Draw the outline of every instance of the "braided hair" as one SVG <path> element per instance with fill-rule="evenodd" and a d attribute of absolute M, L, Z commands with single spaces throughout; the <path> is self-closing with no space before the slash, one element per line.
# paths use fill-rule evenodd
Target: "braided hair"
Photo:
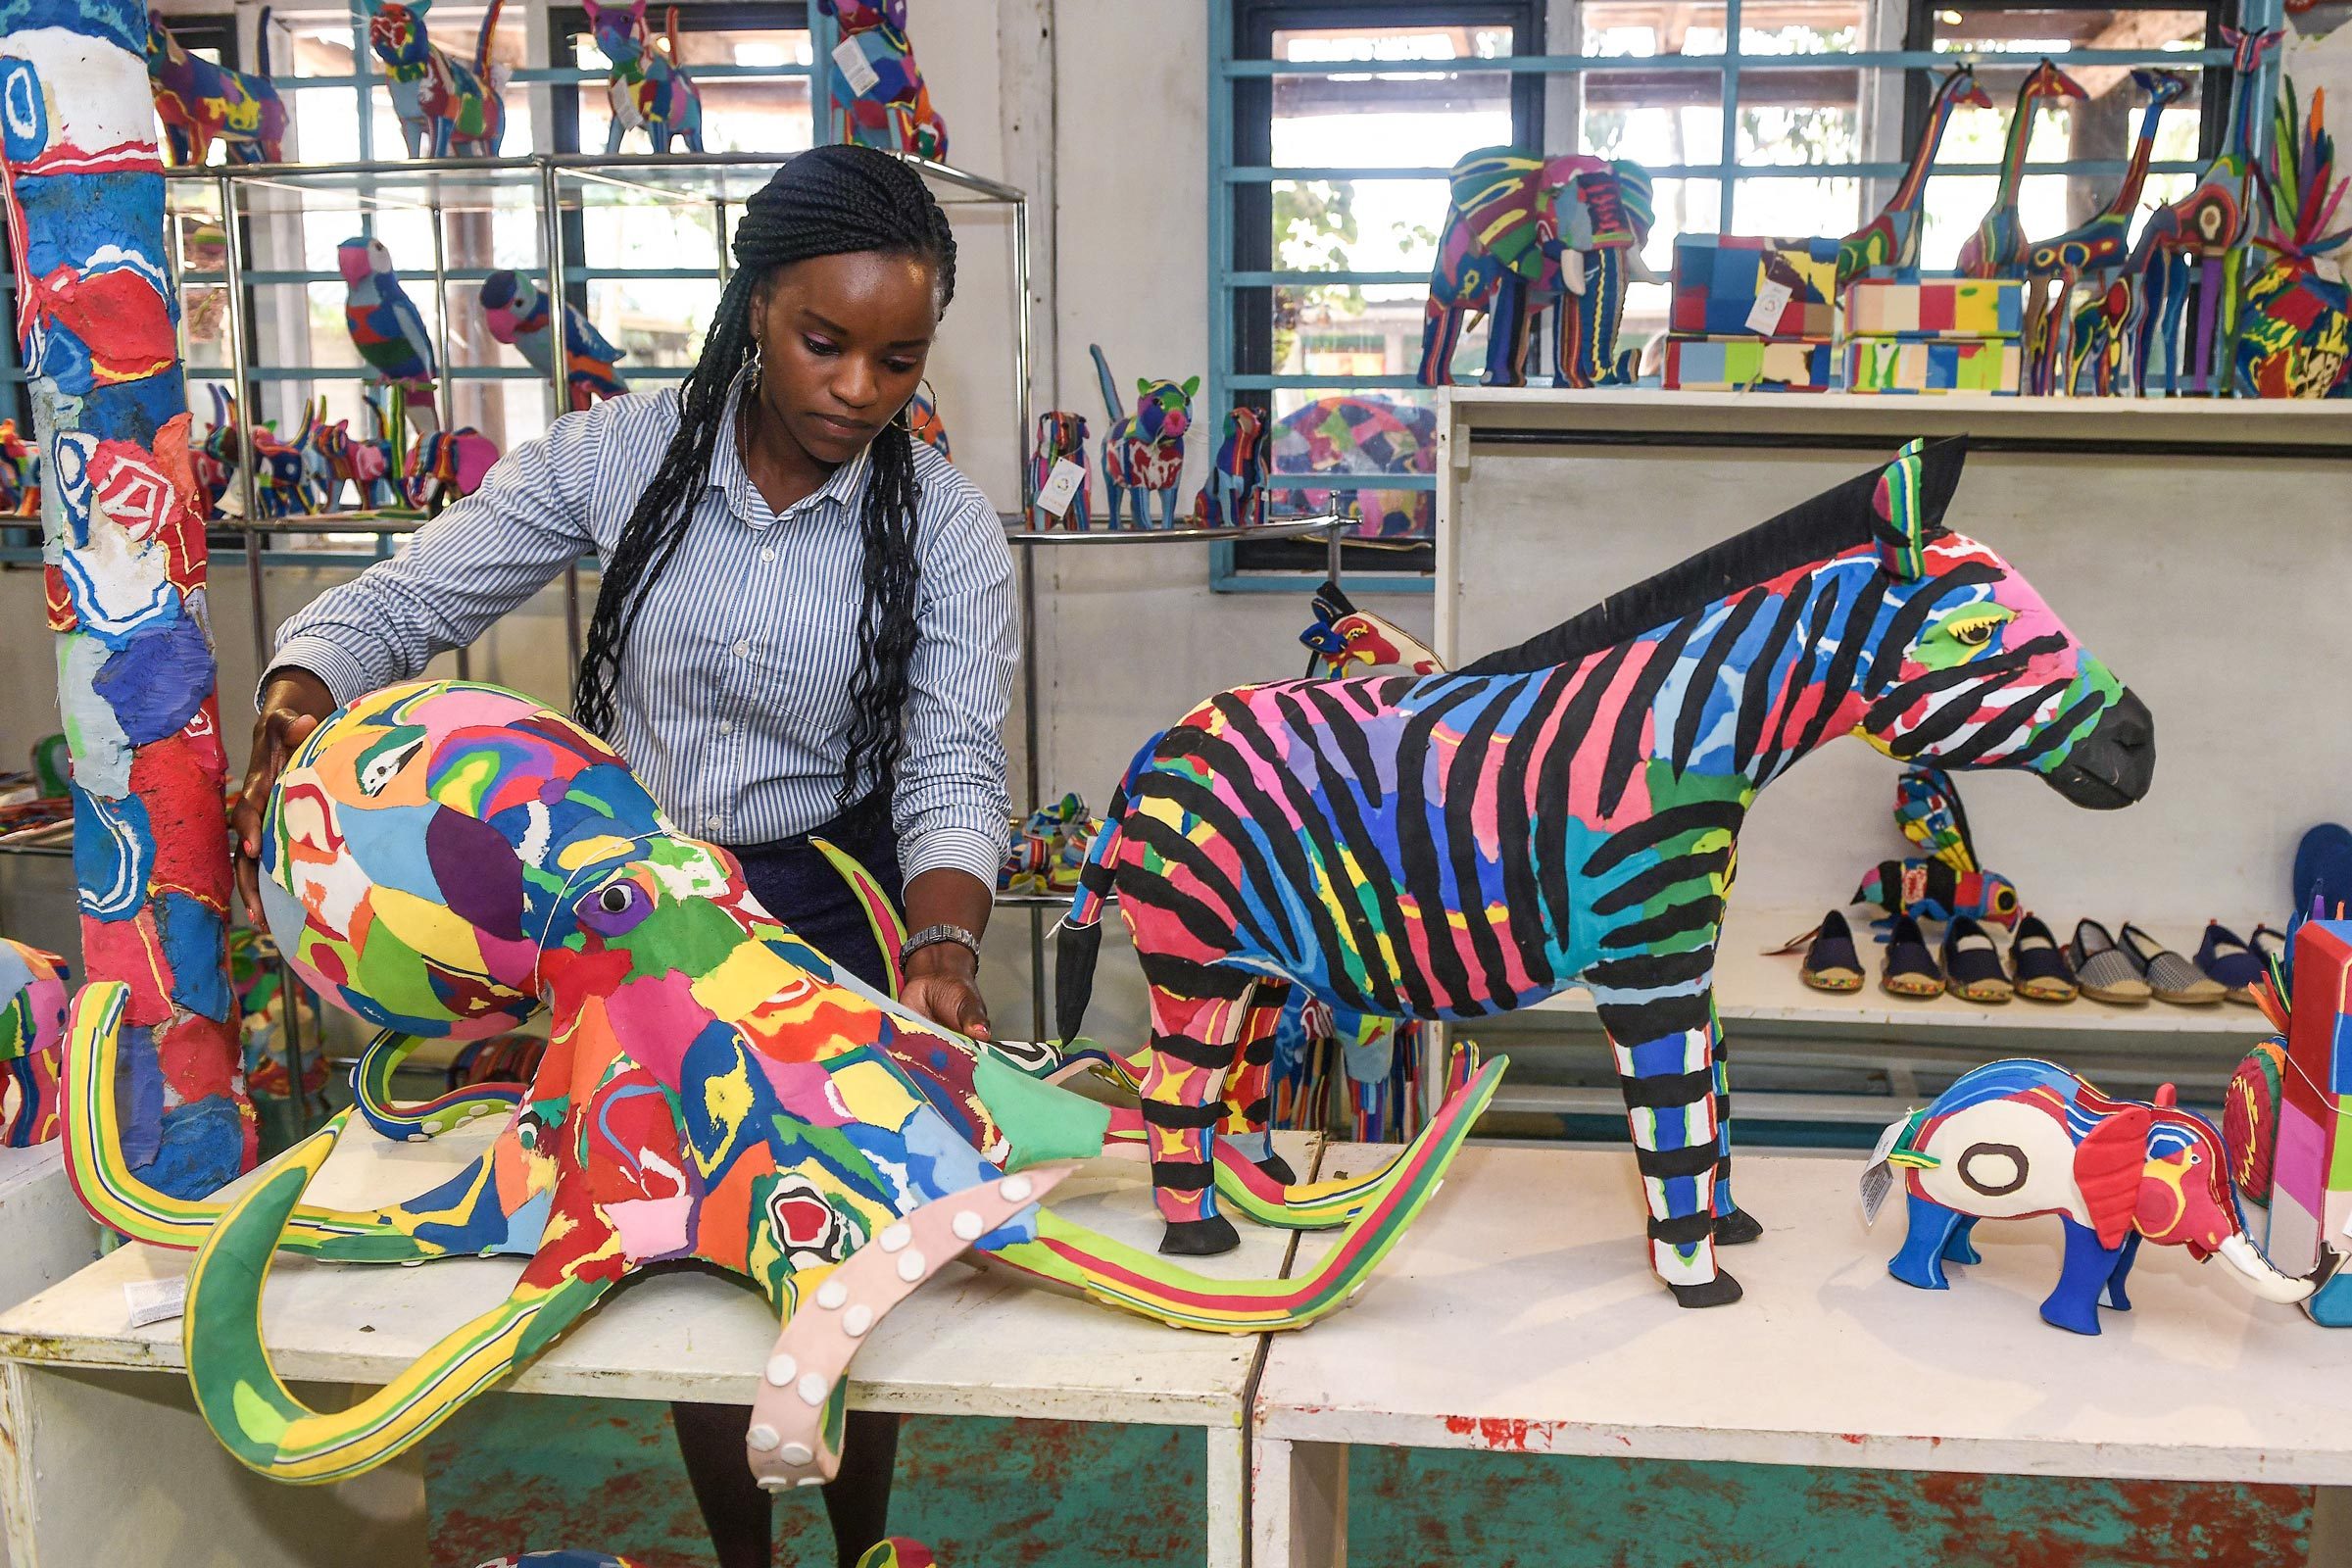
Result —
<path fill-rule="evenodd" d="M 699 498 L 707 486 L 729 389 L 758 351 L 752 306 L 768 278 L 780 268 L 820 256 L 863 252 L 914 256 L 934 267 L 943 313 L 955 287 L 956 243 L 945 214 L 914 172 L 900 161 L 867 147 L 823 145 L 791 159 L 748 203 L 732 243 L 737 266 L 723 292 L 697 364 L 680 387 L 678 427 L 604 566 L 601 590 L 585 643 L 574 704 L 576 720 L 594 733 L 608 732 L 614 716 L 616 673 L 649 591 L 684 542 Z M 890 784 L 903 750 L 902 714 L 909 695 L 908 667 L 917 636 L 915 503 L 912 440 L 903 409 L 871 443 L 869 475 L 860 512 L 864 603 L 851 692 L 853 717 L 838 803 L 844 809 Z"/>

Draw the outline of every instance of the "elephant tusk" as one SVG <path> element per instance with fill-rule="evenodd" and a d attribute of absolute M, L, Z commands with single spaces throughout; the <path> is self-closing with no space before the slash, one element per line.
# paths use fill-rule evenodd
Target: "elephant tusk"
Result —
<path fill-rule="evenodd" d="M 2273 1266 L 2243 1234 L 2232 1234 L 2223 1241 L 2218 1250 L 2244 1278 L 2253 1294 L 2265 1300 L 2285 1304 L 2297 1304 L 2309 1298 L 2317 1288 L 2317 1281 L 2291 1278 Z"/>

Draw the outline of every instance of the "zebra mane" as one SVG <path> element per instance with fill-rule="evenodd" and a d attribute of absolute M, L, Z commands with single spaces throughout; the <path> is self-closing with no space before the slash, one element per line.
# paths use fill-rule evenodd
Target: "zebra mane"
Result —
<path fill-rule="evenodd" d="M 1572 662 L 1672 623 L 1708 606 L 1797 567 L 1819 564 L 1859 546 L 1879 542 L 1889 534 L 1873 505 L 1885 468 L 1877 466 L 1707 549 L 1513 647 L 1497 651 L 1457 668 L 1456 675 L 1518 674 Z M 1966 452 L 1965 436 L 1932 443 L 1925 450 L 1921 504 L 1923 535 L 1942 533 L 1942 517 L 1958 482 Z"/>

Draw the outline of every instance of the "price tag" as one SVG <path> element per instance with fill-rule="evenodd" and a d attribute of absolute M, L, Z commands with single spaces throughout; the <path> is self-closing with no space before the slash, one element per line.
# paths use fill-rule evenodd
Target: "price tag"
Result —
<path fill-rule="evenodd" d="M 126 1282 L 122 1288 L 129 1314 L 129 1327 L 139 1327 L 182 1316 L 187 1291 L 186 1276 L 168 1278 Z"/>
<path fill-rule="evenodd" d="M 1777 280 L 1767 279 L 1761 283 L 1745 323 L 1750 331 L 1769 336 L 1776 334 L 1784 313 L 1793 297 L 1793 292 L 1787 284 Z"/>
<path fill-rule="evenodd" d="M 1886 1126 L 1882 1133 L 1861 1177 L 1860 1198 L 1866 1227 L 1872 1225 L 1895 1182 L 1887 1157 L 1909 1124 L 1911 1118 L 1906 1115 Z"/>
<path fill-rule="evenodd" d="M 1071 459 L 1064 457 L 1057 460 L 1046 482 L 1036 495 L 1035 505 L 1049 515 L 1059 517 L 1064 515 L 1086 475 L 1083 467 Z"/>
<path fill-rule="evenodd" d="M 856 37 L 842 40 L 832 51 L 832 58 L 852 91 L 863 95 L 878 84 L 879 76 L 863 53 Z"/>

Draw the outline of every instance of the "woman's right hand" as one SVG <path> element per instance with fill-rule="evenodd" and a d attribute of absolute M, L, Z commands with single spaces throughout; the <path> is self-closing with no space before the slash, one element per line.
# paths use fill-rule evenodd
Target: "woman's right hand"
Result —
<path fill-rule="evenodd" d="M 253 733 L 249 767 L 230 817 L 235 853 L 236 879 L 251 923 L 258 930 L 268 929 L 258 897 L 260 838 L 263 816 L 270 793 L 292 754 L 337 707 L 323 680 L 307 670 L 289 666 L 274 671 L 267 681 Z"/>

